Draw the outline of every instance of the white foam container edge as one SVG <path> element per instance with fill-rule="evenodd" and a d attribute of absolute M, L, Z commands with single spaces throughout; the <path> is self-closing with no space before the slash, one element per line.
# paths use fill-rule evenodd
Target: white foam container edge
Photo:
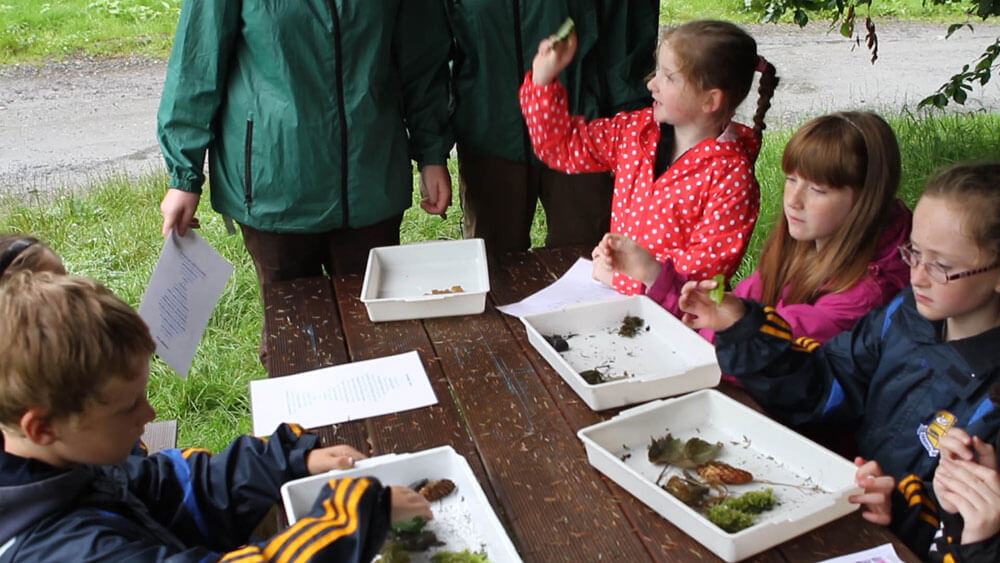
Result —
<path fill-rule="evenodd" d="M 440 479 L 445 478 L 452 480 L 456 485 L 456 491 L 444 499 L 432 502 L 432 511 L 437 503 L 448 501 L 452 495 L 460 495 L 464 506 L 468 506 L 470 521 L 476 526 L 477 536 L 484 541 L 487 557 L 492 561 L 517 562 L 521 559 L 476 479 L 466 459 L 448 445 L 416 452 L 401 454 L 388 454 L 357 461 L 353 468 L 345 470 L 336 470 L 287 482 L 281 488 L 282 502 L 289 524 L 293 524 L 311 509 L 321 488 L 330 478 L 372 476 L 379 479 L 384 486 L 395 485 L 407 485 L 424 478 Z M 475 546 L 469 546 L 473 552 L 479 549 Z M 455 549 L 446 545 L 444 549 Z M 449 538 L 440 538 L 447 542 Z"/>
<path fill-rule="evenodd" d="M 717 385 L 722 377 L 712 344 L 688 327 L 658 304 L 647 297 L 638 295 L 623 299 L 579 304 L 543 313 L 528 315 L 521 318 L 531 344 L 592 410 L 602 410 L 685 393 Z M 674 355 L 657 358 L 656 367 L 641 366 L 633 377 L 592 385 L 582 378 L 574 367 L 544 339 L 542 335 L 578 333 L 619 325 L 626 314 L 641 317 L 660 340 L 653 353 Z M 574 346 L 574 339 L 569 339 L 570 346 Z M 623 356 L 616 361 L 625 361 Z"/>
<path fill-rule="evenodd" d="M 622 412 L 610 420 L 580 429 L 577 435 L 584 443 L 589 463 L 725 561 L 741 560 L 791 539 L 856 510 L 858 506 L 847 501 L 849 496 L 862 490 L 854 484 L 855 467 L 851 462 L 715 390 L 703 390 L 681 397 L 651 402 Z M 729 445 L 741 437 L 752 437 L 753 453 L 745 452 L 746 458 L 733 464 L 749 470 L 758 478 L 771 478 L 758 467 L 750 467 L 748 458 L 774 459 L 790 474 L 806 475 L 826 492 L 797 493 L 802 499 L 790 500 L 793 490 L 766 484 L 748 484 L 734 494 L 771 486 L 780 500 L 788 499 L 787 505 L 762 514 L 755 525 L 736 533 L 725 532 L 657 485 L 650 473 L 643 475 L 635 465 L 653 466 L 645 458 L 649 437 L 668 429 L 678 438 L 691 437 L 697 428 L 705 439 L 724 441 L 723 453 L 733 451 L 743 454 L 738 446 Z M 633 456 L 643 456 L 640 460 L 627 463 L 622 459 L 621 446 L 636 444 Z M 719 461 L 732 462 L 724 457 Z"/>
<path fill-rule="evenodd" d="M 485 309 L 485 297 L 490 288 L 485 245 L 481 238 L 450 241 L 434 241 L 374 248 L 370 250 L 361 292 L 361 300 L 365 305 L 371 322 L 440 317 L 482 313 Z M 431 294 L 432 290 L 445 290 L 457 285 L 463 288 L 463 292 Z"/>

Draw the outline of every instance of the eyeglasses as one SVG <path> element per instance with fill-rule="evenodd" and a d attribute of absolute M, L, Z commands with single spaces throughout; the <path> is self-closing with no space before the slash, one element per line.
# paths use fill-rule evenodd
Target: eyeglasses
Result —
<path fill-rule="evenodd" d="M 952 274 L 948 274 L 948 268 L 936 263 L 927 262 L 922 259 L 920 251 L 913 249 L 912 244 L 907 244 L 898 247 L 902 259 L 909 267 L 914 268 L 921 264 L 923 264 L 929 278 L 933 281 L 940 284 L 946 284 L 950 281 L 968 277 L 995 269 L 1000 267 L 1000 261 L 988 266 Z"/>

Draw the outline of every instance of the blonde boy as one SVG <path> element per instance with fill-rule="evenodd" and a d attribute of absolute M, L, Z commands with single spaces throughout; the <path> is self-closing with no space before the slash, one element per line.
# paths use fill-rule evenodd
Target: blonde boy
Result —
<path fill-rule="evenodd" d="M 289 479 L 351 465 L 363 455 L 346 445 L 315 449 L 316 437 L 293 425 L 281 425 L 267 441 L 243 435 L 216 457 L 202 449 L 170 450 L 149 457 L 131 455 L 145 424 L 156 416 L 145 394 L 154 344 L 145 325 L 133 309 L 93 279 L 21 271 L 0 283 L 0 425 L 3 440 L 0 455 L 0 562 L 46 560 L 71 561 L 164 560 L 178 561 L 273 560 L 369 561 L 377 553 L 391 522 L 419 515 L 431 517 L 428 503 L 408 488 L 383 486 L 372 478 L 331 480 L 320 495 L 311 515 L 266 541 L 251 540 L 249 534 L 278 498 L 280 485 Z"/>

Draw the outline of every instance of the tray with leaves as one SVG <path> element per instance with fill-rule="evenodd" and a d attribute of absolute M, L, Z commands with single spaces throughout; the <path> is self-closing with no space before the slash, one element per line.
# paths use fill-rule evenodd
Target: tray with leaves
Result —
<path fill-rule="evenodd" d="M 624 411 L 610 420 L 579 430 L 578 435 L 586 446 L 589 463 L 727 562 L 746 558 L 853 511 L 856 507 L 846 499 L 859 490 L 854 483 L 855 465 L 754 410 L 714 390 L 704 390 L 678 398 L 656 401 Z"/>
<path fill-rule="evenodd" d="M 425 522 L 411 521 L 394 526 L 378 560 L 419 562 L 424 561 L 520 561 L 518 554 L 478 483 L 467 461 L 448 445 L 407 454 L 388 454 L 359 461 L 353 469 L 333 471 L 288 482 L 280 488 L 283 504 L 290 525 L 308 512 L 324 483 L 339 476 L 374 476 L 384 485 L 404 485 L 412 487 L 430 500 L 435 519 Z"/>

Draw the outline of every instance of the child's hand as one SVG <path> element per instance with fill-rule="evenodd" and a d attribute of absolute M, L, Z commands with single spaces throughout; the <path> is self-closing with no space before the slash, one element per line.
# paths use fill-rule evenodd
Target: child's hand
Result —
<path fill-rule="evenodd" d="M 850 496 L 849 502 L 863 505 L 862 517 L 871 522 L 882 525 L 887 525 L 891 523 L 892 512 L 891 507 L 891 496 L 895 486 L 895 479 L 891 476 L 884 475 L 878 463 L 874 461 L 867 461 L 863 458 L 857 456 L 854 461 L 858 468 L 855 475 L 856 484 L 864 489 L 863 493 Z"/>
<path fill-rule="evenodd" d="M 966 544 L 983 540 L 1000 533 L 1000 476 L 996 469 L 970 461 L 956 459 L 939 464 L 933 482 L 934 489 L 942 509 L 952 513 L 957 512 L 962 516 L 964 522 L 961 543 Z"/>
<path fill-rule="evenodd" d="M 428 520 L 433 519 L 433 514 L 431 510 L 430 503 L 421 495 L 412 489 L 404 486 L 395 485 L 391 487 L 391 502 L 392 506 L 391 515 L 391 521 L 394 524 L 410 520 L 417 516 L 420 516 Z"/>
<path fill-rule="evenodd" d="M 939 441 L 938 446 L 942 463 L 955 460 L 977 461 L 982 465 L 993 469 L 997 469 L 996 453 L 994 447 L 977 436 L 971 436 L 964 430 L 958 427 L 949 429 Z"/>
<path fill-rule="evenodd" d="M 970 436 L 965 430 L 956 427 L 948 430 L 938 443 L 938 448 L 940 452 L 940 459 L 933 483 L 934 489 L 941 507 L 945 512 L 954 513 L 959 512 L 959 507 L 953 501 L 955 497 L 953 491 L 949 489 L 949 470 L 956 466 L 963 464 L 979 465 L 994 472 L 998 471 L 995 448 L 977 436 Z M 942 480 L 938 480 L 938 475 L 943 475 Z"/>
<path fill-rule="evenodd" d="M 608 269 L 620 272 L 643 283 L 648 287 L 652 286 L 659 276 L 662 266 L 649 251 L 626 235 L 615 233 L 606 233 L 593 252 L 595 263 L 599 255 Z"/>
<path fill-rule="evenodd" d="M 605 251 L 599 244 L 592 251 L 592 278 L 607 286 L 612 286 L 613 280 L 613 270 L 611 266 L 611 259 L 607 255 Z"/>
<path fill-rule="evenodd" d="M 446 219 L 445 212 L 450 205 L 452 197 L 451 178 L 445 165 L 432 165 L 428 164 L 423 166 L 420 172 L 420 192 L 422 197 L 421 206 L 426 212 L 432 215 L 440 215 Z"/>
<path fill-rule="evenodd" d="M 960 459 L 970 461 L 974 461 L 974 453 L 972 449 L 972 438 L 962 428 L 950 428 L 938 442 L 938 447 L 941 460 L 951 460 Z"/>
<path fill-rule="evenodd" d="M 718 283 L 713 280 L 704 280 L 684 283 L 678 303 L 678 307 L 685 312 L 681 320 L 688 326 L 694 329 L 701 329 L 706 328 L 718 332 L 729 328 L 746 314 L 746 309 L 741 299 L 737 298 L 730 293 L 726 293 L 721 304 L 716 304 L 709 295 L 710 291 L 717 287 Z"/>
<path fill-rule="evenodd" d="M 306 461 L 307 469 L 310 475 L 314 475 L 335 469 L 345 469 L 353 467 L 356 461 L 368 457 L 348 445 L 338 445 L 330 447 L 318 448 L 309 451 L 306 455 Z"/>
<path fill-rule="evenodd" d="M 574 30 L 566 40 L 556 41 L 554 35 L 544 39 L 540 42 L 538 51 L 533 61 L 533 83 L 540 85 L 550 84 L 562 70 L 570 63 L 574 56 L 577 48 L 577 36 Z"/>

